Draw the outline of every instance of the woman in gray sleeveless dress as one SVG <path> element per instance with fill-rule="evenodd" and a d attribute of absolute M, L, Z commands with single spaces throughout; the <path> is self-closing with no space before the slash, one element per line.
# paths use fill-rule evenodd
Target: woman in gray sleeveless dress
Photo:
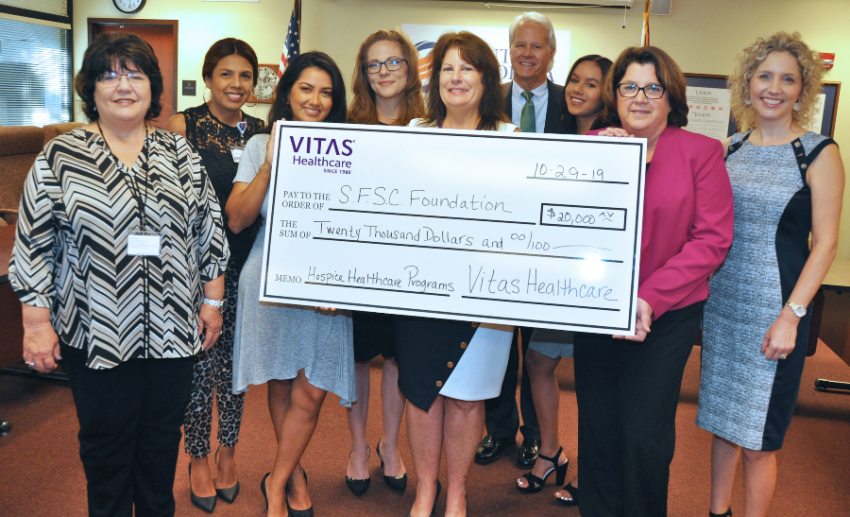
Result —
<path fill-rule="evenodd" d="M 242 156 L 226 208 L 230 229 L 237 233 L 260 219 L 259 235 L 247 258 L 240 277 L 234 344 L 233 387 L 235 392 L 243 392 L 251 385 L 266 383 L 268 388 L 268 406 L 277 441 L 273 467 L 262 479 L 260 488 L 265 500 L 268 517 L 285 515 L 307 517 L 314 513 L 307 486 L 307 476 L 299 461 L 312 437 L 327 391 L 339 396 L 341 404 L 348 406 L 355 398 L 351 316 L 348 310 L 331 311 L 310 307 L 259 302 L 263 247 L 273 155 L 274 138 L 268 133 L 259 133 L 249 140 Z M 281 119 L 305 122 L 344 122 L 346 110 L 345 85 L 338 67 L 332 59 L 324 53 L 313 51 L 296 56 L 290 61 L 277 86 L 275 100 L 270 109 L 268 129 Z"/>
<path fill-rule="evenodd" d="M 735 214 L 734 241 L 722 268 L 712 278 L 705 312 L 700 393 L 697 425 L 713 433 L 711 516 L 731 516 L 730 502 L 738 460 L 743 454 L 747 517 L 767 514 L 776 483 L 776 450 L 780 449 L 795 406 L 807 347 L 810 319 L 806 312 L 836 253 L 844 174 L 839 153 L 832 139 L 805 130 L 819 92 L 822 69 L 816 56 L 796 34 L 778 33 L 767 39 L 760 38 L 742 53 L 735 75 L 730 78 L 732 109 L 740 127 L 752 130 L 734 135 L 727 144 L 727 167 L 733 188 Z"/>

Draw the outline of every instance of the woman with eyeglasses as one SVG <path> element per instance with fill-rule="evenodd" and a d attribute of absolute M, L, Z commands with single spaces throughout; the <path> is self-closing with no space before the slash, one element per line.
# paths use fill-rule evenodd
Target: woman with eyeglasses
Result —
<path fill-rule="evenodd" d="M 264 239 L 258 238 L 251 249 L 240 276 L 237 315 L 234 342 L 234 392 L 245 392 L 250 385 L 267 384 L 269 411 L 276 436 L 276 447 L 272 469 L 261 480 L 260 489 L 265 499 L 267 516 L 311 517 L 314 512 L 301 459 L 313 435 L 323 403 L 329 391 L 339 396 L 341 405 L 349 406 L 355 395 L 351 319 L 349 311 L 259 302 Z M 344 81 L 337 65 L 326 53 L 312 51 L 293 57 L 278 84 L 268 120 L 268 127 L 249 140 L 239 164 L 231 195 L 225 208 L 230 229 L 238 234 L 259 221 L 259 234 L 263 235 L 269 201 L 269 190 L 273 158 L 275 122 L 283 120 L 310 122 L 346 122 L 346 97 Z"/>
<path fill-rule="evenodd" d="M 652 46 L 628 48 L 621 53 L 605 80 L 603 98 L 605 106 L 602 121 L 608 128 L 590 133 L 608 136 L 631 136 L 647 139 L 646 171 L 638 288 L 636 335 L 627 336 L 575 333 L 575 375 L 579 417 L 579 476 L 581 480 L 580 513 L 595 516 L 657 517 L 666 515 L 669 469 L 675 449 L 675 417 L 683 372 L 698 333 L 703 306 L 709 293 L 708 278 L 722 264 L 732 240 L 733 213 L 731 189 L 720 142 L 685 130 L 688 110 L 683 73 L 665 51 Z"/>
<path fill-rule="evenodd" d="M 484 400 L 499 396 L 507 365 L 514 327 L 425 318 L 397 317 L 395 325 L 400 388 L 407 399 L 407 430 L 417 476 L 416 496 L 410 515 L 414 517 L 434 515 L 441 489 L 438 478 L 441 455 L 445 450 L 447 465 L 446 517 L 467 515 L 467 479 L 484 427 Z M 466 31 L 445 33 L 439 37 L 432 52 L 433 64 L 429 78 L 430 90 L 427 101 L 427 116 L 410 121 L 412 127 L 509 132 L 518 131 L 518 127 L 506 121 L 498 62 L 489 45 L 476 35 Z"/>
<path fill-rule="evenodd" d="M 404 399 L 398 387 L 398 368 L 395 358 L 395 340 L 393 334 L 393 317 L 389 315 L 356 311 L 353 315 L 353 327 L 357 400 L 347 412 L 352 441 L 346 472 L 346 484 L 355 495 L 362 495 L 370 486 L 368 462 L 370 450 L 366 434 L 369 398 L 369 361 L 377 355 L 383 355 L 381 394 L 383 423 L 381 436 L 375 448 L 380 459 L 385 483 L 394 491 L 403 492 L 407 484 L 407 474 L 398 450 L 398 438 L 404 406 Z M 396 30 L 380 30 L 365 38 L 357 54 L 352 86 L 353 96 L 347 120 L 354 123 L 406 126 L 411 119 L 422 116 L 424 107 L 418 70 L 417 51 L 406 35 Z"/>
<path fill-rule="evenodd" d="M 80 454 L 86 474 L 89 516 L 174 515 L 175 505 L 172 491 L 182 424 L 192 384 L 194 356 L 209 349 L 221 335 L 222 317 L 219 307 L 224 294 L 224 275 L 229 253 L 216 194 L 197 153 L 183 136 L 155 128 L 149 122 L 160 114 L 163 83 L 157 59 L 151 46 L 133 34 L 100 34 L 87 49 L 74 85 L 90 123 L 51 140 L 36 160 L 25 182 L 9 278 L 23 305 L 23 358 L 38 372 L 48 372 L 60 364 L 68 375 L 79 422 Z"/>
<path fill-rule="evenodd" d="M 207 512 L 213 512 L 218 497 L 231 504 L 235 501 L 240 489 L 235 462 L 235 447 L 238 441 L 245 395 L 232 393 L 232 358 L 237 289 L 240 272 L 256 234 L 255 227 L 236 236 L 226 228 L 232 255 L 225 276 L 225 297 L 222 309 L 224 324 L 221 337 L 215 347 L 199 356 L 194 368 L 192 396 L 186 410 L 184 448 L 191 458 L 189 463 L 190 497 L 192 504 Z M 214 186 L 220 205 L 226 205 L 241 154 L 248 139 L 264 126 L 262 120 L 243 113 L 242 109 L 257 81 L 258 60 L 254 51 L 246 42 L 233 38 L 225 38 L 214 43 L 207 52 L 202 67 L 204 82 L 210 92 L 210 99 L 203 104 L 176 114 L 169 122 L 166 128 L 186 137 L 198 152 Z M 217 403 L 219 445 L 214 456 L 216 475 L 212 474 L 209 463 L 213 394 Z"/>

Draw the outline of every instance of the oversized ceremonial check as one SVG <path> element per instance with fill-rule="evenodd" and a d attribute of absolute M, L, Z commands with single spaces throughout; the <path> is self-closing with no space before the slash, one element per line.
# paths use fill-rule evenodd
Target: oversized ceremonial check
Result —
<path fill-rule="evenodd" d="M 267 215 L 261 301 L 442 318 L 616 334 L 633 334 L 636 307 L 645 160 L 645 139 L 591 137 L 287 122 L 277 130 Z"/>

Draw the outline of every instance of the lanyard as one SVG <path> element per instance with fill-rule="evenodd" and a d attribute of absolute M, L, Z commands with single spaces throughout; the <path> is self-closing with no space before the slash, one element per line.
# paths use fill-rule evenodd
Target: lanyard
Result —
<path fill-rule="evenodd" d="M 98 119 L 96 123 L 101 136 L 109 151 L 117 161 L 119 169 L 122 173 L 122 179 L 127 182 L 131 192 L 139 208 L 141 219 L 142 227 L 147 228 L 146 212 L 145 209 L 148 197 L 148 190 L 137 183 L 136 179 L 131 170 L 125 170 L 117 156 L 113 153 L 109 144 L 101 127 Z M 147 141 L 148 131 L 146 125 L 145 130 L 145 135 L 144 150 L 145 152 L 142 170 L 144 174 L 144 182 L 147 184 L 150 155 L 150 147 Z"/>

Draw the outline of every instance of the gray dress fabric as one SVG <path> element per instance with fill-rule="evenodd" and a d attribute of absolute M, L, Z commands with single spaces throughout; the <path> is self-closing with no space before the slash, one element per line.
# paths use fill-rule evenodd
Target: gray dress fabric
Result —
<path fill-rule="evenodd" d="M 764 336 L 783 308 L 808 254 L 807 238 L 811 227 L 811 198 L 801 172 L 823 147 L 826 137 L 808 131 L 793 143 L 774 146 L 757 146 L 750 143 L 742 133 L 732 136 L 727 164 L 734 195 L 734 240 L 725 262 L 710 281 L 710 296 L 705 306 L 699 403 L 696 425 L 718 436 L 751 450 L 775 450 L 780 448 L 796 402 L 808 338 L 808 315 L 799 325 L 795 351 L 784 361 L 766 360 L 761 350 Z"/>
<path fill-rule="evenodd" d="M 243 268 L 240 278 L 234 341 L 233 392 L 244 392 L 251 384 L 258 385 L 274 379 L 281 380 L 293 379 L 303 369 L 310 384 L 340 396 L 340 405 L 349 406 L 355 399 L 353 339 L 350 311 L 321 312 L 311 307 L 265 303 L 259 303 L 260 283 L 268 191 L 260 212 L 261 225 L 256 239 Z M 242 156 L 234 182 L 250 182 L 257 173 L 264 160 L 269 134 L 258 134 L 250 139 Z"/>
<path fill-rule="evenodd" d="M 529 342 L 528 348 L 533 350 L 552 359 L 556 359 L 573 357 L 574 345 L 574 336 L 572 331 L 564 331 L 545 328 L 535 328 L 532 333 Z"/>

